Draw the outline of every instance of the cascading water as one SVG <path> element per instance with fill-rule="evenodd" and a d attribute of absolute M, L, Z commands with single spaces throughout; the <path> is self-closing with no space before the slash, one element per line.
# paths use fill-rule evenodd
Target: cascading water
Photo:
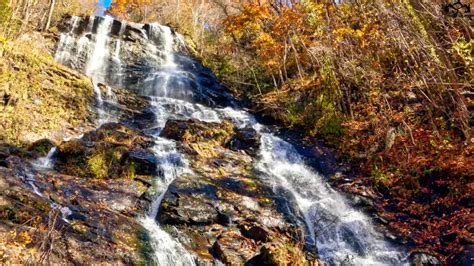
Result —
<path fill-rule="evenodd" d="M 37 159 L 32 163 L 34 167 L 41 169 L 50 169 L 53 165 L 53 157 L 55 154 L 57 150 L 57 147 L 52 147 L 45 157 L 41 157 Z"/>
<path fill-rule="evenodd" d="M 111 17 L 106 16 L 100 24 L 99 24 L 94 45 L 94 49 L 91 57 L 88 61 L 86 68 L 86 74 L 96 82 L 106 83 L 106 77 L 108 74 L 107 69 L 108 57 L 109 51 L 107 46 L 108 42 L 108 35 L 111 29 L 113 20 Z"/>
<path fill-rule="evenodd" d="M 146 60 L 142 60 L 131 67 L 124 62 L 120 37 L 124 32 L 120 29 L 115 45 L 110 45 L 108 40 L 113 21 L 109 18 L 103 18 L 98 25 L 93 43 L 83 36 L 74 41 L 66 36 L 73 34 L 77 23 L 72 22 L 73 28 L 59 43 L 56 57 L 59 62 L 67 63 L 76 52 L 86 53 L 87 62 L 82 71 L 94 79 L 99 106 L 104 103 L 97 82 L 126 87 L 135 90 L 150 101 L 156 121 L 146 129 L 148 134 L 155 137 L 154 151 L 158 161 L 159 176 L 155 180 L 155 198 L 147 216 L 139 219 L 150 234 L 150 242 L 155 251 L 155 262 L 159 265 L 194 265 L 195 261 L 182 245 L 165 232 L 155 220 L 163 197 L 170 183 L 181 175 L 193 175 L 186 161 L 178 151 L 175 142 L 159 137 L 159 133 L 169 119 L 187 119 L 192 118 L 208 122 L 218 122 L 229 118 L 238 128 L 252 127 L 262 134 L 260 157 L 255 166 L 261 174 L 260 178 L 273 187 L 275 191 L 290 195 L 300 210 L 306 223 L 307 246 L 317 248 L 317 252 L 323 261 L 329 264 L 353 264 L 360 265 L 387 264 L 399 264 L 404 262 L 404 255 L 385 241 L 374 229 L 368 217 L 350 206 L 341 194 L 331 189 L 319 175 L 305 165 L 304 159 L 293 146 L 274 135 L 271 130 L 257 123 L 254 117 L 245 111 L 232 108 L 212 108 L 196 103 L 196 99 L 201 99 L 209 95 L 215 95 L 215 77 L 211 74 L 198 72 L 199 66 L 192 60 L 175 52 L 176 44 L 181 40 L 167 27 L 156 24 L 148 25 L 147 36 L 142 42 L 147 52 Z M 132 73 L 145 72 L 140 78 L 131 82 L 122 78 L 127 71 Z M 109 65 L 112 59 L 118 64 L 120 70 L 110 74 Z M 94 18 L 90 18 L 86 32 L 93 33 Z M 134 29 L 134 33 L 145 34 L 141 29 Z M 214 98 L 208 101 L 200 101 L 206 103 L 215 102 Z M 118 74 L 121 82 L 116 82 Z"/>
<path fill-rule="evenodd" d="M 74 15 L 71 19 L 72 21 L 72 25 L 70 31 L 66 33 L 62 33 L 60 36 L 60 40 L 58 46 L 55 56 L 55 60 L 60 63 L 65 64 L 70 57 L 71 59 L 72 53 L 71 55 L 72 50 L 70 48 L 73 46 L 76 39 L 74 35 L 74 32 L 78 26 L 78 25 L 80 18 L 75 16 Z"/>
<path fill-rule="evenodd" d="M 333 190 L 324 182 L 322 177 L 305 166 L 304 161 L 292 145 L 269 133 L 264 133 L 262 137 L 261 160 L 258 164 L 258 168 L 265 173 L 265 179 L 271 183 L 275 188 L 281 188 L 290 192 L 293 196 L 304 216 L 309 234 L 310 245 L 315 241 L 318 252 L 322 260 L 330 264 L 359 265 L 397 265 L 405 259 L 401 253 L 387 243 L 374 229 L 368 217 L 359 211 L 352 208 L 348 205 L 342 195 Z"/>
<path fill-rule="evenodd" d="M 157 137 L 155 145 L 153 150 L 159 161 L 158 168 L 161 175 L 161 179 L 157 179 L 154 187 L 160 189 L 155 192 L 156 197 L 152 204 L 148 215 L 140 220 L 143 225 L 150 233 L 150 242 L 155 252 L 155 262 L 159 265 L 194 265 L 194 258 L 188 254 L 182 245 L 172 239 L 172 237 L 161 228 L 157 223 L 155 219 L 157 215 L 162 200 L 171 182 L 183 173 L 192 174 L 188 168 L 186 162 L 177 150 L 174 142 L 161 138 Z"/>

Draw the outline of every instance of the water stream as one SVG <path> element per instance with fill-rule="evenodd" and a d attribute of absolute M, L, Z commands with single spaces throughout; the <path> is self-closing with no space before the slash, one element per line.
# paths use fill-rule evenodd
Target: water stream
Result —
<path fill-rule="evenodd" d="M 185 69 L 180 62 L 188 59 L 181 57 L 177 60 L 175 48 L 180 39 L 170 28 L 157 24 L 151 24 L 147 36 L 147 46 L 151 47 L 153 53 L 147 58 L 150 62 L 158 59 L 158 66 L 152 71 L 144 75 L 138 86 L 138 92 L 149 99 L 157 120 L 148 128 L 147 133 L 155 137 L 154 152 L 158 159 L 158 175 L 155 181 L 155 199 L 147 216 L 140 218 L 141 223 L 148 230 L 155 253 L 155 263 L 159 265 L 194 265 L 196 260 L 181 245 L 162 229 L 155 219 L 162 199 L 167 188 L 173 180 L 183 174 L 193 174 L 184 158 L 178 151 L 175 142 L 159 137 L 159 133 L 169 118 L 186 119 L 192 118 L 210 122 L 218 122 L 228 118 L 238 127 L 252 127 L 262 134 L 262 143 L 260 149 L 260 157 L 255 166 L 262 174 L 258 176 L 278 192 L 284 191 L 284 195 L 290 194 L 303 215 L 306 226 L 306 237 L 308 246 L 316 247 L 319 255 L 323 261 L 329 264 L 360 265 L 382 265 L 403 263 L 405 259 L 404 254 L 384 240 L 383 236 L 376 232 L 368 217 L 350 206 L 342 195 L 328 186 L 323 177 L 307 166 L 304 159 L 292 145 L 277 136 L 264 126 L 256 122 L 255 118 L 245 111 L 230 107 L 211 107 L 194 101 L 197 94 L 210 89 L 202 77 L 197 75 L 192 67 Z M 76 51 L 90 52 L 84 72 L 93 79 L 99 108 L 103 112 L 100 119 L 110 119 L 110 115 L 102 108 L 103 100 L 98 82 L 107 83 L 110 75 L 122 77 L 126 75 L 121 56 L 121 43 L 120 36 L 124 30 L 120 30 L 115 46 L 109 45 L 109 35 L 113 20 L 107 17 L 100 20 L 96 35 L 89 43 L 80 36 L 73 38 L 75 22 L 71 31 L 62 35 L 56 54 L 57 61 L 67 64 Z M 110 73 L 106 71 L 111 58 L 120 64 L 119 72 Z M 92 32 L 92 27 L 87 31 Z"/>

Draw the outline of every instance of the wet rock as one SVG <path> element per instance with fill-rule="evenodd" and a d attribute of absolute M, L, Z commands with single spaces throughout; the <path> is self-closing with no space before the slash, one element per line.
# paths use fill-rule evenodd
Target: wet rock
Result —
<path fill-rule="evenodd" d="M 195 174 L 180 176 L 171 184 L 162 201 L 157 220 L 164 224 L 171 225 L 180 232 L 179 237 L 180 241 L 202 259 L 208 259 L 208 251 L 212 250 L 214 255 L 226 264 L 235 265 L 241 265 L 250 261 L 264 243 L 277 239 L 283 243 L 292 246 L 299 241 L 303 241 L 298 234 L 301 225 L 294 225 L 286 219 L 285 213 L 280 212 L 279 204 L 274 202 L 272 196 L 274 192 L 255 176 L 252 160 L 248 153 L 244 153 L 226 148 L 234 135 L 234 128 L 229 122 L 217 123 L 208 123 L 192 120 L 170 120 L 162 132 L 162 136 L 180 141 L 180 148 L 186 156 L 190 166 Z M 257 134 L 251 133 L 253 139 L 248 143 L 252 148 L 258 145 Z"/>
<path fill-rule="evenodd" d="M 0 163 L 5 160 L 9 157 L 11 156 L 26 157 L 31 156 L 29 155 L 31 154 L 24 150 L 12 145 L 2 143 L 1 145 L 0 143 Z"/>
<path fill-rule="evenodd" d="M 242 236 L 237 232 L 229 231 L 219 236 L 217 240 L 213 245 L 212 248 L 216 255 L 218 259 L 227 265 L 242 265 L 253 257 L 256 251 L 256 246 L 254 242 Z"/>
<path fill-rule="evenodd" d="M 45 176 L 36 173 L 30 182 L 34 182 L 43 195 L 37 195 L 23 179 L 18 177 L 15 171 L 0 167 L 0 239 L 10 242 L 9 248 L 4 254 L 11 264 L 26 264 L 25 257 L 29 262 L 36 261 L 47 261 L 52 264 L 86 263 L 92 261 L 102 264 L 143 264 L 150 248 L 142 241 L 144 230 L 134 217 L 144 210 L 137 209 L 135 203 L 142 192 L 135 181 L 127 179 L 117 181 L 113 184 L 101 183 L 93 183 L 83 178 L 53 174 Z M 123 198 L 131 198 L 129 205 L 119 212 L 113 210 L 115 202 L 125 202 Z M 31 247 L 40 247 L 46 238 L 52 245 L 48 245 L 46 254 L 41 247 L 38 252 L 31 253 Z M 12 229 L 24 238 L 18 238 L 11 235 Z M 68 223 L 61 218 L 70 219 Z M 28 240 L 26 245 L 24 239 Z"/>
<path fill-rule="evenodd" d="M 41 139 L 37 141 L 36 141 L 28 147 L 28 151 L 32 152 L 35 157 L 45 157 L 52 148 L 56 146 L 51 140 L 47 139 Z"/>
<path fill-rule="evenodd" d="M 438 258 L 432 255 L 424 253 L 414 253 L 410 255 L 411 264 L 415 266 L 429 266 L 442 265 Z"/>
<path fill-rule="evenodd" d="M 195 224 L 200 225 L 217 223 L 219 220 L 219 213 L 213 205 L 213 201 L 216 197 L 216 189 L 215 187 L 200 180 L 196 180 L 190 176 L 185 176 L 179 178 L 172 183 L 169 188 L 162 201 L 158 218 L 160 223 L 165 224 Z"/>
<path fill-rule="evenodd" d="M 168 120 L 160 135 L 160 136 L 182 142 L 186 143 L 199 142 L 208 142 L 212 141 L 222 146 L 231 139 L 233 132 L 233 126 L 230 122 L 218 123 L 208 123 L 193 119 L 188 120 Z"/>
<path fill-rule="evenodd" d="M 239 225 L 240 230 L 243 236 L 260 242 L 268 242 L 272 240 L 273 236 L 274 233 L 264 226 L 260 224 L 255 223 L 246 221 L 242 221 Z"/>
<path fill-rule="evenodd" d="M 99 129 L 84 134 L 83 139 L 75 139 L 61 143 L 58 150 L 57 159 L 55 165 L 55 169 L 66 174 L 84 177 L 100 178 L 118 178 L 123 176 L 127 176 L 133 178 L 137 175 L 154 175 L 156 172 L 156 159 L 152 153 L 145 149 L 153 144 L 153 140 L 149 137 L 138 131 L 123 124 L 112 123 L 102 125 Z"/>
<path fill-rule="evenodd" d="M 119 145 L 130 146 L 139 146 L 145 148 L 151 147 L 154 142 L 152 138 L 144 134 L 140 131 L 130 127 L 124 124 L 118 123 L 106 123 L 96 130 L 85 133 L 82 139 L 85 142 L 106 142 Z"/>
<path fill-rule="evenodd" d="M 156 157 L 151 151 L 143 149 L 136 149 L 127 152 L 123 155 L 122 160 L 128 167 L 134 174 L 143 175 L 156 175 L 157 171 L 157 164 L 158 162 Z"/>
<path fill-rule="evenodd" d="M 232 150 L 243 150 L 247 151 L 250 155 L 255 156 L 257 155 L 261 143 L 260 140 L 261 136 L 255 129 L 251 128 L 240 129 L 236 130 L 235 134 L 229 142 L 228 147 Z"/>

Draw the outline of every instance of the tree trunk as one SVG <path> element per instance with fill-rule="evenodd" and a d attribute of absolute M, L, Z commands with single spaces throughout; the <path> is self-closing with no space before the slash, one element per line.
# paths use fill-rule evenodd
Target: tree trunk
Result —
<path fill-rule="evenodd" d="M 56 1 L 57 0 L 50 0 L 50 4 L 48 13 L 48 17 L 45 25 L 43 29 L 43 31 L 47 31 L 49 28 L 51 23 L 51 19 L 53 14 Z"/>

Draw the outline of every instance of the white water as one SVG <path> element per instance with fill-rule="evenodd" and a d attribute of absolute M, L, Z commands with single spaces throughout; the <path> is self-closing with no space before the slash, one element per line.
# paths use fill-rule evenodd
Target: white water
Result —
<path fill-rule="evenodd" d="M 62 216 L 63 221 L 69 223 L 68 216 L 72 214 L 72 211 L 67 207 L 65 207 L 57 203 L 51 201 L 49 197 L 44 196 L 35 184 L 36 180 L 35 176 L 37 171 L 42 172 L 51 170 L 54 165 L 54 161 L 53 157 L 57 151 L 57 147 L 52 147 L 46 156 L 38 158 L 31 163 L 33 169 L 25 168 L 23 169 L 25 180 L 32 188 L 35 194 L 36 194 L 50 203 L 51 208 L 55 209 L 60 211 Z"/>
<path fill-rule="evenodd" d="M 125 31 L 127 26 L 127 22 L 122 22 L 121 27 L 119 31 L 117 40 L 116 41 L 115 49 L 114 53 L 114 57 L 113 57 L 117 64 L 117 69 L 115 78 L 115 82 L 120 89 L 122 86 L 123 73 L 122 67 L 122 63 L 120 57 L 121 47 L 122 41 L 121 37 L 122 35 Z"/>
<path fill-rule="evenodd" d="M 188 168 L 186 161 L 182 158 L 181 154 L 177 151 L 175 143 L 169 140 L 157 137 L 155 145 L 153 149 L 155 154 L 159 160 L 158 169 L 161 174 L 160 178 L 157 178 L 154 185 L 156 197 L 152 204 L 148 215 L 140 219 L 141 224 L 149 231 L 151 240 L 150 243 L 154 250 L 155 254 L 155 264 L 164 266 L 181 265 L 194 265 L 194 259 L 181 244 L 177 242 L 167 233 L 160 226 L 155 220 L 162 200 L 171 182 L 182 174 L 192 174 Z"/>
<path fill-rule="evenodd" d="M 276 193 L 283 190 L 290 194 L 292 199 L 301 212 L 306 225 L 306 235 L 308 246 L 315 246 L 321 259 L 328 264 L 345 265 L 375 265 L 400 264 L 405 261 L 404 255 L 385 241 L 381 235 L 376 232 L 368 217 L 350 206 L 342 195 L 330 188 L 321 176 L 306 166 L 305 162 L 292 145 L 275 136 L 265 127 L 257 123 L 254 117 L 245 111 L 228 108 L 211 108 L 192 102 L 193 89 L 203 89 L 196 83 L 194 74 L 180 69 L 175 60 L 174 54 L 175 38 L 168 27 L 156 24 L 152 26 L 149 38 L 154 43 L 150 45 L 156 53 L 156 58 L 161 58 L 161 68 L 145 79 L 140 91 L 142 95 L 149 96 L 157 119 L 149 133 L 155 137 L 155 145 L 153 149 L 159 161 L 157 166 L 160 174 L 155 180 L 155 199 L 147 216 L 139 220 L 148 231 L 155 254 L 155 263 L 159 265 L 195 265 L 194 259 L 183 247 L 161 228 L 155 219 L 158 213 L 159 207 L 169 185 L 182 174 L 192 174 L 182 156 L 177 150 L 175 142 L 158 137 L 159 133 L 168 119 L 184 119 L 193 118 L 208 122 L 218 122 L 229 118 L 238 128 L 252 127 L 262 134 L 262 144 L 260 148 L 260 158 L 255 167 L 263 173 L 260 178 L 273 187 Z M 114 54 L 109 52 L 107 46 L 111 22 L 107 17 L 100 26 L 95 41 L 93 55 L 88 61 L 86 73 L 99 82 L 105 82 L 107 73 L 107 59 L 105 55 L 112 54 L 115 59 L 120 61 L 121 41 L 116 41 Z M 65 53 L 62 48 L 75 43 L 65 37 L 61 39 L 58 51 L 58 58 L 65 58 L 72 53 Z M 101 92 L 95 83 L 98 104 L 103 102 Z M 107 93 L 107 98 L 112 98 L 112 93 Z M 87 41 L 79 39 L 80 44 Z M 79 48 L 86 52 L 87 48 Z"/>
<path fill-rule="evenodd" d="M 53 167 L 54 163 L 53 157 L 55 154 L 57 150 L 57 147 L 52 147 L 45 157 L 41 157 L 37 159 L 32 163 L 34 167 L 45 170 L 50 169 Z"/>
<path fill-rule="evenodd" d="M 57 50 L 55 56 L 55 61 L 65 64 L 70 59 L 72 55 L 72 51 L 69 47 L 73 46 L 76 40 L 74 33 L 75 30 L 77 29 L 80 18 L 75 16 L 71 17 L 71 22 L 72 26 L 69 32 L 65 33 L 61 33 L 60 38 L 60 39 Z"/>
<path fill-rule="evenodd" d="M 181 244 L 177 242 L 167 233 L 160 227 L 156 220 L 161 202 L 170 184 L 178 177 L 183 174 L 193 174 L 189 169 L 187 163 L 182 156 L 176 149 L 176 144 L 172 141 L 160 137 L 158 136 L 171 114 L 164 105 L 171 101 L 166 101 L 166 99 L 152 98 L 152 103 L 156 117 L 158 128 L 154 128 L 155 144 L 153 150 L 158 159 L 158 170 L 160 177 L 156 179 L 156 197 L 147 216 L 141 220 L 144 227 L 150 232 L 151 240 L 151 244 L 155 252 L 155 262 L 159 265 L 195 265 L 194 258 L 185 249 Z M 164 40 L 164 48 L 166 67 L 162 71 L 166 76 L 168 72 L 176 71 L 176 65 L 173 61 L 172 49 L 173 43 L 173 37 L 169 28 L 160 25 L 159 28 L 162 31 Z M 162 89 L 169 84 L 165 83 L 158 88 Z"/>
<path fill-rule="evenodd" d="M 396 265 L 405 260 L 404 255 L 384 240 L 383 236 L 375 231 L 368 216 L 348 205 L 345 198 L 339 193 L 330 188 L 320 175 L 309 169 L 305 164 L 303 159 L 292 145 L 269 133 L 262 134 L 261 159 L 257 167 L 266 174 L 263 178 L 270 182 L 275 188 L 283 188 L 291 193 L 304 216 L 308 231 L 309 243 L 313 245 L 316 240 L 317 251 L 323 261 L 330 264 L 359 265 L 385 265 L 389 264 Z"/>
<path fill-rule="evenodd" d="M 112 17 L 106 16 L 103 20 L 99 25 L 97 29 L 97 33 L 95 37 L 94 49 L 92 55 L 88 60 L 85 72 L 87 76 L 91 77 L 95 82 L 106 83 L 106 77 L 108 74 L 107 70 L 108 62 L 108 57 L 109 51 L 107 46 L 109 39 L 108 35 L 111 29 L 113 21 Z"/>
<path fill-rule="evenodd" d="M 303 158 L 291 144 L 274 135 L 267 129 L 256 121 L 254 117 L 247 112 L 230 108 L 217 110 L 223 118 L 231 119 L 236 126 L 241 128 L 252 127 L 261 133 L 260 159 L 255 166 L 264 174 L 259 177 L 273 187 L 276 192 L 283 190 L 290 193 L 302 214 L 306 225 L 306 241 L 309 246 L 315 246 L 322 262 L 332 265 L 399 265 L 406 262 L 406 256 L 396 248 L 387 243 L 382 235 L 375 231 L 368 216 L 350 206 L 341 194 L 329 187 L 322 177 L 307 166 Z"/>

